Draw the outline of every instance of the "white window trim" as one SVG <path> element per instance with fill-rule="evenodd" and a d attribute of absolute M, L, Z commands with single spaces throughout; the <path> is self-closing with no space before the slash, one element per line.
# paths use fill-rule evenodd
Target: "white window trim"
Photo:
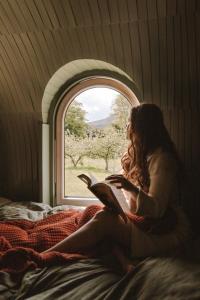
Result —
<path fill-rule="evenodd" d="M 59 102 L 59 105 L 56 112 L 55 119 L 54 153 L 53 155 L 54 157 L 54 173 L 55 187 L 53 203 L 55 205 L 62 205 L 60 204 L 79 206 L 87 206 L 93 204 L 98 204 L 102 203 L 96 198 L 84 197 L 73 197 L 69 196 L 65 197 L 64 192 L 64 128 L 64 120 L 65 114 L 69 106 L 77 96 L 84 91 L 90 88 L 100 87 L 104 87 L 111 88 L 117 91 L 121 94 L 130 102 L 132 106 L 139 104 L 139 102 L 135 94 L 130 88 L 120 81 L 113 78 L 102 76 L 93 76 L 82 80 L 79 82 L 70 89 Z M 47 156 L 44 160 L 48 160 Z M 48 178 L 44 181 L 47 182 Z"/>

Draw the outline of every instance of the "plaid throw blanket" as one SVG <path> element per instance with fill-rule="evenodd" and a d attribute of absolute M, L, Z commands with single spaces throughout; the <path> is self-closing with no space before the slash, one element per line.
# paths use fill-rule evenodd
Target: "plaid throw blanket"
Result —
<path fill-rule="evenodd" d="M 82 212 L 74 210 L 69 210 L 58 213 L 39 221 L 17 220 L 4 221 L 0 222 L 0 269 L 13 274 L 18 273 L 18 274 L 23 273 L 28 269 L 49 266 L 83 258 L 87 256 L 76 253 L 65 254 L 57 252 L 43 253 L 38 253 L 51 247 L 65 238 L 75 231 L 84 224 L 88 222 L 102 207 L 93 205 L 87 208 Z"/>
<path fill-rule="evenodd" d="M 23 274 L 27 269 L 50 266 L 57 264 L 61 264 L 65 262 L 80 259 L 99 254 L 105 248 L 92 249 L 92 251 L 85 256 L 78 253 L 68 253 L 66 254 L 57 252 L 41 253 L 44 250 L 48 249 L 68 236 L 90 220 L 103 207 L 99 206 L 93 205 L 88 207 L 82 212 L 74 210 L 69 210 L 52 215 L 40 221 L 16 220 L 4 221 L 0 222 L 0 269 L 13 274 Z M 159 233 L 165 232 L 165 231 L 170 229 L 169 226 L 174 226 L 174 219 L 173 217 L 169 223 L 170 216 L 163 218 L 164 222 L 162 224 L 162 220 L 152 220 L 134 215 L 128 215 L 129 219 L 144 231 L 152 231 L 152 228 L 159 229 Z M 166 227 L 165 220 L 166 218 L 168 221 Z"/>

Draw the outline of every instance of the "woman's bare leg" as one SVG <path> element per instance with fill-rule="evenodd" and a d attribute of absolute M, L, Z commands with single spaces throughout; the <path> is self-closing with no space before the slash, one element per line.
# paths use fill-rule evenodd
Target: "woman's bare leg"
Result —
<path fill-rule="evenodd" d="M 84 250 L 91 247 L 95 245 L 106 238 L 111 238 L 120 244 L 124 246 L 129 247 L 130 243 L 130 228 L 129 223 L 125 224 L 123 220 L 118 216 L 109 211 L 105 210 L 106 211 L 101 211 L 96 214 L 94 218 L 80 228 L 69 236 L 54 246 L 44 252 L 56 251 L 65 253 L 70 252 L 74 252 Z"/>

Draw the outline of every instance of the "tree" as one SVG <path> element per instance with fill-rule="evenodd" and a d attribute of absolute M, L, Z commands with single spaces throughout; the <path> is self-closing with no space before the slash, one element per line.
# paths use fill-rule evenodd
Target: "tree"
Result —
<path fill-rule="evenodd" d="M 81 159 L 85 156 L 89 156 L 90 152 L 90 150 L 92 147 L 92 140 L 89 138 L 77 138 L 76 136 L 72 135 L 65 134 L 65 150 L 64 148 L 65 154 L 65 159 L 66 157 L 70 158 L 71 161 L 74 167 L 77 167 L 78 163 L 80 163 Z"/>
<path fill-rule="evenodd" d="M 94 158 L 100 158 L 104 159 L 105 163 L 105 170 L 108 171 L 109 169 L 109 160 L 112 159 L 117 158 L 121 156 L 124 148 L 125 141 L 125 137 L 122 133 L 118 132 L 111 127 L 106 129 L 105 128 L 105 132 L 104 136 L 94 138 L 93 141 L 93 146 L 90 153 L 90 156 Z"/>
<path fill-rule="evenodd" d="M 76 101 L 73 101 L 66 113 L 65 117 L 64 126 L 65 132 L 66 132 L 77 137 L 85 137 L 86 135 L 87 128 L 88 126 L 86 122 L 85 115 L 86 113 L 82 107 L 82 104 Z"/>
<path fill-rule="evenodd" d="M 127 124 L 131 105 L 127 100 L 126 98 L 121 95 L 119 95 L 116 99 L 114 103 L 112 108 L 113 108 L 114 119 L 112 124 L 114 128 L 122 132 L 126 131 L 125 130 L 125 125 Z"/>

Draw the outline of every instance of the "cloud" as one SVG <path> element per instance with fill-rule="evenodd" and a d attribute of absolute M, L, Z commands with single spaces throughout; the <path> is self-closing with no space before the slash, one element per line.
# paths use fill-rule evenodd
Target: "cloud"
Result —
<path fill-rule="evenodd" d="M 112 110 L 112 105 L 119 94 L 118 92 L 110 88 L 91 88 L 83 92 L 76 97 L 76 101 L 82 103 L 83 110 L 84 108 L 86 112 L 86 117 L 88 121 L 93 121 L 102 119 L 107 117 L 111 114 Z"/>

